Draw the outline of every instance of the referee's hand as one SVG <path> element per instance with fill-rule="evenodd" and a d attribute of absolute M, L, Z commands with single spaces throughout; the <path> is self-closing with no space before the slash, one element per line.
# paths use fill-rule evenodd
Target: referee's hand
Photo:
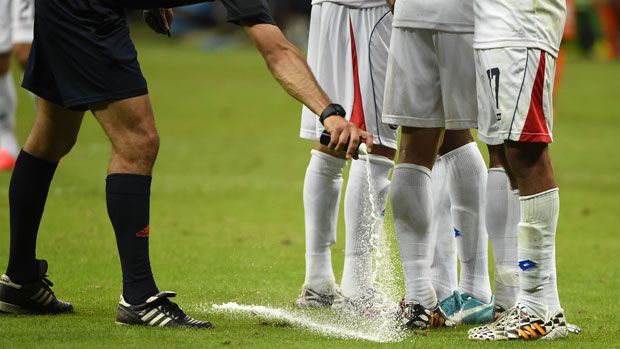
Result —
<path fill-rule="evenodd" d="M 172 9 L 156 8 L 143 11 L 143 17 L 148 26 L 155 32 L 159 34 L 170 36 L 170 31 L 173 19 L 173 13 Z"/>
<path fill-rule="evenodd" d="M 354 124 L 339 116 L 325 118 L 324 127 L 331 135 L 331 140 L 328 146 L 329 149 L 337 151 L 346 151 L 346 159 L 357 158 L 357 151 L 362 140 L 366 143 L 369 154 L 372 150 L 373 142 L 373 135 L 361 130 Z"/>
<path fill-rule="evenodd" d="M 386 0 L 387 5 L 392 13 L 394 12 L 394 8 L 396 0 Z"/>

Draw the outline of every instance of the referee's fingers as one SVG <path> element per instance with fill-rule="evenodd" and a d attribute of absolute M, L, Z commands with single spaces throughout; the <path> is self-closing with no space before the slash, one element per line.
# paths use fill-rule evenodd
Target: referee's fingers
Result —
<path fill-rule="evenodd" d="M 334 150 L 336 147 L 338 143 L 341 131 L 340 129 L 333 129 L 335 130 L 331 131 L 331 138 L 329 143 L 328 146 L 329 149 Z"/>
<path fill-rule="evenodd" d="M 346 149 L 345 148 L 349 140 L 350 134 L 349 128 L 345 128 L 341 133 L 339 139 L 338 138 L 338 143 L 335 149 L 337 151 L 346 151 Z"/>
<path fill-rule="evenodd" d="M 360 141 L 360 137 L 361 133 L 360 130 L 356 127 L 350 127 L 351 131 L 350 133 L 348 149 L 346 149 L 346 157 L 349 158 L 356 156 L 356 154 Z"/>
<path fill-rule="evenodd" d="M 367 152 L 371 154 L 372 150 L 374 143 L 374 136 L 371 134 L 365 131 L 362 131 L 362 137 L 367 147 Z"/>

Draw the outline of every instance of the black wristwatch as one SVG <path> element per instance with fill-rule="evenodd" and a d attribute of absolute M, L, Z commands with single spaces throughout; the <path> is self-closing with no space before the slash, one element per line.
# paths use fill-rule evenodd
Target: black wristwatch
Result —
<path fill-rule="evenodd" d="M 329 104 L 325 109 L 319 117 L 319 119 L 322 125 L 324 125 L 324 121 L 329 117 L 335 115 L 341 116 L 341 117 L 345 118 L 346 116 L 346 112 L 342 106 L 338 104 Z"/>

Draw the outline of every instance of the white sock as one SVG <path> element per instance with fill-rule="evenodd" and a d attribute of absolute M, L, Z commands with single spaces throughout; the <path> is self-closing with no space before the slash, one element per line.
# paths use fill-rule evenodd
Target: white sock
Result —
<path fill-rule="evenodd" d="M 8 73 L 0 76 L 0 149 L 5 150 L 12 156 L 17 157 L 19 150 L 15 132 L 17 98 L 17 96 L 12 76 L 9 72 Z"/>
<path fill-rule="evenodd" d="M 486 223 L 487 231 L 492 243 L 495 269 L 495 303 L 505 309 L 511 309 L 515 304 L 519 289 L 517 258 L 518 236 L 518 223 L 520 219 L 519 198 L 518 191 L 512 191 L 508 177 L 504 168 L 491 168 L 488 175 L 486 193 Z"/>
<path fill-rule="evenodd" d="M 450 197 L 452 217 L 454 224 L 454 230 L 461 268 L 459 286 L 460 290 L 485 303 L 490 303 L 492 295 L 488 270 L 488 238 L 485 225 L 485 190 L 487 178 L 487 170 L 486 165 L 476 143 L 472 142 L 441 156 L 447 167 L 447 181 Z"/>
<path fill-rule="evenodd" d="M 432 284 L 440 301 L 449 297 L 458 287 L 457 262 L 457 252 L 456 241 L 453 230 L 453 226 L 450 207 L 450 200 L 446 184 L 446 166 L 445 162 L 440 156 L 436 161 L 433 167 L 432 174 L 432 201 L 433 201 L 430 244 L 431 248 L 431 278 Z"/>
<path fill-rule="evenodd" d="M 519 243 L 518 251 L 520 292 L 517 300 L 525 306 L 528 311 L 544 320 L 548 318 L 547 296 L 546 291 L 551 277 L 555 245 L 555 236 L 559 211 L 559 190 L 555 188 L 535 195 L 521 197 L 521 221 L 519 225 Z"/>
<path fill-rule="evenodd" d="M 549 314 L 551 317 L 561 307 L 557 285 L 556 259 L 556 255 L 555 242 L 551 261 L 550 272 L 550 279 L 545 291 L 546 295 L 547 302 Z"/>
<path fill-rule="evenodd" d="M 343 294 L 347 297 L 355 298 L 372 288 L 372 253 L 371 238 L 373 234 L 379 234 L 386 205 L 389 183 L 388 176 L 395 163 L 384 156 L 368 155 L 372 184 L 372 188 L 368 187 L 366 160 L 366 156 L 360 156 L 360 160 L 353 160 L 349 174 L 344 207 L 346 231 L 346 242 L 344 267 L 341 284 Z M 374 217 L 379 218 L 375 223 L 370 202 L 372 196 L 375 207 Z"/>
<path fill-rule="evenodd" d="M 305 284 L 310 288 L 319 290 L 336 283 L 332 268 L 330 247 L 336 240 L 337 219 L 343 180 L 342 171 L 346 161 L 315 150 L 311 150 L 311 159 L 306 172 L 303 191 L 306 237 L 306 273 Z"/>
<path fill-rule="evenodd" d="M 428 168 L 412 164 L 398 164 L 395 168 L 390 190 L 390 195 L 395 226 L 404 274 L 405 286 L 405 298 L 407 302 L 416 301 L 426 308 L 433 308 L 437 303 L 437 297 L 430 281 L 430 227 L 432 211 L 431 172 Z"/>

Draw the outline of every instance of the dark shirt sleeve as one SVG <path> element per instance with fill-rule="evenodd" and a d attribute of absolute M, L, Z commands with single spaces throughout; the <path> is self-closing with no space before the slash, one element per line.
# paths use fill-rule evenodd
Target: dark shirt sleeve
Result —
<path fill-rule="evenodd" d="M 228 14 L 227 21 L 238 25 L 245 24 L 271 24 L 276 25 L 276 23 L 272 16 L 267 0 L 221 0 L 222 4 L 226 7 Z"/>

